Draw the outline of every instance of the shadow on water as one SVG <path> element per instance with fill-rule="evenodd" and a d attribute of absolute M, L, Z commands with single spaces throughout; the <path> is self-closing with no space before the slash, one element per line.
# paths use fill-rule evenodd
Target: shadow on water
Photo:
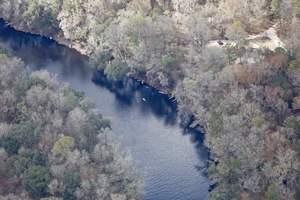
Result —
<path fill-rule="evenodd" d="M 139 108 L 145 113 L 151 112 L 157 117 L 163 119 L 166 125 L 174 125 L 178 123 L 178 119 L 177 104 L 165 94 L 161 94 L 158 90 L 147 85 L 147 84 L 136 81 L 130 78 L 124 78 L 123 81 L 111 81 L 104 75 L 102 71 L 99 71 L 94 73 L 92 81 L 98 86 L 107 88 L 110 91 L 114 93 L 116 98 L 124 104 L 129 105 L 129 106 L 134 103 L 135 93 L 139 93 L 145 100 L 145 104 Z M 186 120 L 180 122 L 180 126 L 182 130 L 182 135 L 190 135 L 190 141 L 194 146 L 197 152 L 199 159 L 208 158 L 209 154 L 208 150 L 203 146 L 204 138 L 204 134 L 200 130 L 199 126 L 192 128 L 190 126 L 194 120 L 194 116 L 188 116 Z M 207 162 L 206 165 L 201 167 L 195 166 L 199 171 L 203 172 L 205 167 L 209 164 Z"/>
<path fill-rule="evenodd" d="M 63 62 L 63 76 L 75 75 L 82 79 L 86 79 L 91 70 L 86 70 L 88 69 L 82 66 L 88 66 L 88 57 L 85 56 L 72 49 L 67 48 L 48 38 L 18 31 L 12 28 L 5 26 L 5 22 L 0 18 L 0 42 L 4 44 L 13 51 L 15 55 L 21 58 L 27 64 L 35 65 L 33 69 L 41 69 L 44 64 L 50 61 L 54 62 L 58 61 Z M 178 115 L 176 103 L 165 94 L 161 94 L 158 90 L 151 87 L 144 83 L 139 82 L 129 78 L 124 78 L 123 81 L 110 81 L 101 71 L 93 72 L 92 82 L 97 85 L 105 88 L 112 92 L 119 101 L 129 106 L 134 102 L 135 94 L 139 93 L 146 101 L 140 108 L 143 113 L 152 112 L 157 117 L 164 119 L 165 124 L 170 125 L 174 125 L 177 123 Z M 184 135 L 191 135 L 191 141 L 195 146 L 196 149 L 200 149 L 199 152 L 203 153 L 203 145 L 204 135 L 196 128 L 191 128 L 189 127 L 194 118 L 190 116 L 186 123 L 180 123 L 181 128 Z M 31 63 L 33 59 L 35 63 Z"/>
<path fill-rule="evenodd" d="M 151 87 L 146 84 L 136 81 L 131 78 L 125 78 L 121 81 L 111 81 L 100 71 L 94 73 L 92 80 L 98 86 L 107 88 L 109 91 L 113 92 L 118 100 L 124 104 L 129 106 L 133 104 L 137 93 L 140 95 L 144 102 L 140 108 L 143 113 L 151 112 L 157 117 L 164 119 L 165 124 L 170 125 L 175 125 L 177 122 L 177 105 L 169 99 L 167 95 L 159 93 L 159 91 Z"/>
<path fill-rule="evenodd" d="M 193 120 L 192 116 L 186 123 L 179 123 L 179 119 L 178 115 L 176 102 L 172 101 L 167 95 L 162 94 L 157 90 L 147 85 L 129 78 L 125 78 L 121 81 L 117 82 L 109 80 L 102 72 L 92 70 L 88 68 L 88 58 L 71 49 L 65 47 L 47 38 L 20 32 L 8 27 L 4 27 L 4 22 L 0 20 L 0 42 L 4 44 L 13 51 L 15 55 L 21 58 L 26 64 L 31 66 L 33 70 L 43 69 L 43 66 L 48 65 L 51 63 L 55 64 L 59 63 L 62 67 L 59 72 L 62 77 L 67 77 L 74 76 L 73 79 L 79 79 L 83 82 L 89 82 L 91 81 L 99 87 L 105 88 L 111 92 L 122 106 L 132 107 L 136 105 L 142 114 L 152 114 L 167 126 L 173 126 L 180 125 L 182 135 L 189 135 L 190 142 L 192 143 L 196 151 L 199 162 L 200 161 L 209 158 L 209 151 L 203 146 L 204 136 L 199 130 L 199 127 L 194 128 L 190 128 L 190 125 Z M 199 166 L 195 165 L 195 168 L 202 174 L 207 164 Z M 138 98 L 139 103 L 136 102 Z"/>
<path fill-rule="evenodd" d="M 34 69 L 39 69 L 51 60 L 51 62 L 61 62 L 65 66 L 62 71 L 64 76 L 66 75 L 79 74 L 81 79 L 87 78 L 88 71 L 83 66 L 88 65 L 88 58 L 80 54 L 76 51 L 72 49 L 67 48 L 48 38 L 32 34 L 16 31 L 15 29 L 5 26 L 5 22 L 0 18 L 0 36 L 1 34 L 0 42 L 4 44 L 13 51 L 15 56 L 20 57 L 26 64 L 34 66 Z M 31 61 L 34 60 L 34 63 Z"/>

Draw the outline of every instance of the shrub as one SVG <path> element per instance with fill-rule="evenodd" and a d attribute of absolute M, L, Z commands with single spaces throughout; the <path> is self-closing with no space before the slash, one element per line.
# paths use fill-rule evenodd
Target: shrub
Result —
<path fill-rule="evenodd" d="M 20 145 L 20 142 L 17 140 L 9 136 L 5 136 L 0 139 L 0 143 L 1 147 L 3 147 L 9 155 L 12 155 L 17 153 L 19 149 Z"/>
<path fill-rule="evenodd" d="M 105 75 L 107 75 L 107 77 L 116 81 L 119 81 L 123 79 L 126 75 L 128 71 L 128 67 L 127 64 L 123 61 L 119 59 L 114 59 L 111 64 L 107 65 L 107 66 L 104 71 Z"/>
<path fill-rule="evenodd" d="M 223 121 L 222 115 L 217 113 L 213 113 L 210 118 L 209 121 L 208 127 L 209 125 L 209 130 L 210 130 L 212 134 L 216 135 L 223 131 L 224 122 Z"/>
<path fill-rule="evenodd" d="M 45 156 L 41 153 L 37 151 L 27 150 L 22 150 L 24 151 L 20 151 L 18 156 L 17 156 L 15 161 L 14 164 L 15 169 L 17 174 L 21 174 L 22 173 L 27 169 L 32 166 L 37 165 L 45 166 L 46 164 L 46 160 Z"/>
<path fill-rule="evenodd" d="M 158 15 L 163 15 L 164 14 L 164 10 L 160 5 L 156 4 L 153 9 L 152 12 L 152 16 L 155 17 L 160 16 Z"/>
<path fill-rule="evenodd" d="M 15 139 L 21 144 L 25 146 L 27 148 L 31 148 L 38 140 L 41 132 L 42 131 L 35 126 L 35 125 L 30 122 L 23 122 L 20 124 L 14 125 L 9 134 L 9 135 Z"/>
<path fill-rule="evenodd" d="M 41 166 L 34 166 L 26 170 L 26 171 L 24 175 L 23 186 L 26 191 L 31 195 L 35 197 L 41 197 L 46 196 L 47 192 L 47 186 L 51 179 L 51 174 L 49 169 L 45 167 Z"/>
<path fill-rule="evenodd" d="M 232 64 L 239 58 L 238 51 L 237 47 L 229 45 L 225 45 L 224 49 L 228 60 L 228 64 Z"/>
<path fill-rule="evenodd" d="M 287 68 L 287 72 L 292 72 L 296 70 L 300 69 L 300 60 L 294 60 L 290 62 Z"/>
<path fill-rule="evenodd" d="M 41 86 L 44 90 L 47 86 L 46 82 L 38 77 L 33 76 L 32 78 L 31 76 L 27 82 L 27 89 L 29 89 L 34 86 Z"/>
<path fill-rule="evenodd" d="M 29 3 L 28 9 L 24 12 L 22 16 L 24 20 L 28 27 L 38 31 L 44 31 L 47 35 L 51 32 L 56 32 L 58 28 L 58 22 L 56 19 L 52 10 L 49 5 L 44 4 L 40 4 L 36 2 L 33 2 Z"/>
<path fill-rule="evenodd" d="M 105 48 L 101 51 L 96 51 L 90 56 L 89 61 L 90 66 L 97 69 L 105 69 L 105 68 L 109 61 L 112 61 L 114 57 L 111 55 L 111 51 L 107 48 Z"/>
<path fill-rule="evenodd" d="M 75 142 L 74 138 L 73 138 L 69 136 L 65 136 L 61 138 L 56 141 L 53 147 L 53 151 L 56 153 L 64 154 L 66 153 L 74 147 L 75 143 Z"/>
<path fill-rule="evenodd" d="M 292 89 L 292 85 L 289 80 L 285 73 L 281 73 L 277 75 L 273 77 L 273 78 L 270 82 L 270 86 L 272 86 L 274 88 L 278 86 L 282 88 L 282 89 L 286 91 L 290 89 Z"/>
<path fill-rule="evenodd" d="M 266 120 L 265 115 L 258 115 L 260 116 L 256 116 L 251 119 L 251 122 L 254 127 L 258 127 L 259 128 L 263 126 L 264 125 L 266 125 L 268 127 L 270 124 L 270 122 Z"/>
<path fill-rule="evenodd" d="M 300 158 L 300 142 L 297 143 L 293 145 L 293 150 L 297 152 L 297 153 Z"/>
<path fill-rule="evenodd" d="M 278 193 L 276 185 L 273 183 L 268 187 L 268 188 L 266 192 L 265 191 L 265 196 L 267 200 L 278 200 L 279 198 L 279 193 Z"/>
<path fill-rule="evenodd" d="M 206 172 L 211 179 L 215 174 L 217 174 L 218 170 L 217 169 L 214 165 L 210 165 L 207 169 Z"/>
<path fill-rule="evenodd" d="M 64 188 L 63 199 L 66 200 L 73 200 L 77 199 L 74 193 L 76 190 L 76 188 L 80 186 L 80 182 L 81 182 L 79 173 L 78 172 L 70 171 L 72 172 L 67 172 L 63 177 Z"/>
<path fill-rule="evenodd" d="M 177 61 L 173 58 L 169 56 L 164 56 L 161 61 L 161 65 L 163 66 L 163 70 L 164 69 L 168 72 L 170 72 L 175 69 L 178 65 Z"/>
<path fill-rule="evenodd" d="M 275 53 L 286 53 L 286 50 L 284 48 L 280 47 L 276 47 L 274 50 Z"/>
<path fill-rule="evenodd" d="M 296 118 L 290 117 L 285 121 L 285 126 L 293 129 L 295 134 L 296 134 L 299 139 L 300 139 L 300 123 Z"/>
<path fill-rule="evenodd" d="M 71 111 L 74 107 L 75 109 L 76 103 L 76 99 L 74 95 L 70 94 L 71 95 L 67 95 L 65 99 L 64 108 L 67 112 Z"/>

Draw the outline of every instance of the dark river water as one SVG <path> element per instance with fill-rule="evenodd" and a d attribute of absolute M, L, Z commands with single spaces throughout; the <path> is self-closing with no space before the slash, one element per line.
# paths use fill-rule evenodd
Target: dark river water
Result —
<path fill-rule="evenodd" d="M 208 158 L 208 152 L 202 145 L 203 135 L 195 130 L 190 130 L 185 128 L 180 125 L 176 110 L 176 104 L 165 95 L 146 85 L 131 79 L 126 79 L 122 82 L 112 82 L 107 80 L 103 75 L 90 69 L 88 65 L 88 59 L 75 51 L 60 45 L 49 39 L 19 32 L 9 28 L 4 28 L 2 23 L 0 31 L 0 41 L 12 49 L 15 55 L 23 59 L 28 66 L 33 70 L 40 69 L 46 69 L 52 73 L 57 74 L 60 81 L 69 82 L 72 88 L 83 91 L 98 105 L 104 116 L 110 118 L 112 122 L 113 132 L 119 136 L 123 146 L 130 149 L 133 157 L 134 165 L 144 174 L 145 186 L 144 199 L 155 200 L 201 200 L 206 199 L 209 187 L 209 180 L 202 171 L 201 167 L 206 166 L 206 161 Z"/>

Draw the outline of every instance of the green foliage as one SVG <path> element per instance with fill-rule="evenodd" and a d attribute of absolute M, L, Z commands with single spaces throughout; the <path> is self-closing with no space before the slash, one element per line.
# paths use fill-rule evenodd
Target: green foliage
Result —
<path fill-rule="evenodd" d="M 131 18 L 130 19 L 128 27 L 128 34 L 130 38 L 130 40 L 133 44 L 138 45 L 141 39 L 142 41 L 143 39 L 143 38 L 148 27 L 147 28 L 148 24 L 146 23 L 150 20 L 148 20 L 142 16 L 138 15 L 136 15 Z"/>
<path fill-rule="evenodd" d="M 39 151 L 35 151 L 28 149 L 29 150 L 24 150 L 20 152 L 19 151 L 19 155 L 25 158 L 27 158 L 31 160 L 32 161 L 33 165 L 42 165 L 42 166 L 46 165 L 46 159 L 44 155 L 40 152 Z"/>
<path fill-rule="evenodd" d="M 39 166 L 32 166 L 32 167 L 25 171 L 24 177 L 23 184 L 24 189 L 31 195 L 35 197 L 42 197 L 47 195 L 47 186 L 49 183 L 51 179 L 51 175 L 50 171 L 47 167 Z"/>
<path fill-rule="evenodd" d="M 224 177 L 226 177 L 228 174 L 230 169 L 229 168 L 227 164 L 223 161 L 219 161 L 219 162 L 216 168 L 217 168 L 218 172 Z"/>
<path fill-rule="evenodd" d="M 210 200 L 228 200 L 239 199 L 238 190 L 238 185 L 236 184 L 223 183 L 219 185 L 213 190 L 213 191 L 209 193 L 207 199 Z"/>
<path fill-rule="evenodd" d="M 96 104 L 87 97 L 85 97 L 80 103 L 80 108 L 83 110 L 88 113 L 89 111 L 96 108 L 97 106 Z M 103 116 L 99 113 L 101 116 L 101 117 Z"/>
<path fill-rule="evenodd" d="M 64 186 L 63 199 L 66 200 L 76 200 L 77 198 L 74 194 L 74 193 L 76 190 L 76 188 L 80 186 L 81 179 L 80 178 L 80 174 L 77 172 L 71 171 L 64 174 L 63 179 Z"/>
<path fill-rule="evenodd" d="M 274 182 L 273 184 L 272 182 L 271 186 L 270 184 L 266 192 L 265 193 L 266 200 L 278 200 L 279 198 L 279 191 L 278 193 L 277 188 Z"/>
<path fill-rule="evenodd" d="M 100 114 L 102 113 L 90 113 L 92 114 L 88 115 L 88 122 L 90 125 L 91 128 L 92 126 L 95 131 L 99 131 L 102 128 L 110 128 L 110 120 L 108 119 L 103 119 L 102 115 Z"/>
<path fill-rule="evenodd" d="M 286 72 L 292 72 L 296 70 L 299 70 L 300 68 L 300 60 L 292 60 L 289 64 L 286 70 L 288 71 Z"/>
<path fill-rule="evenodd" d="M 156 4 L 153 9 L 152 12 L 152 17 L 156 17 L 160 15 L 163 15 L 164 14 L 164 10 L 160 5 Z"/>
<path fill-rule="evenodd" d="M 217 108 L 220 103 L 223 97 L 223 95 L 221 94 L 216 94 L 213 98 L 210 103 L 211 107 L 215 108 L 216 106 Z"/>
<path fill-rule="evenodd" d="M 224 48 L 226 56 L 227 56 L 228 64 L 232 64 L 239 58 L 238 51 L 238 50 L 236 46 L 229 45 L 225 45 Z"/>
<path fill-rule="evenodd" d="M 75 90 L 70 88 L 69 88 L 64 91 L 65 98 L 64 107 L 64 108 L 67 112 L 71 111 L 73 109 L 77 106 L 78 106 L 80 100 L 84 98 L 84 92 Z"/>
<path fill-rule="evenodd" d="M 23 122 L 19 124 L 13 126 L 9 134 L 9 135 L 15 139 L 21 144 L 25 146 L 27 148 L 31 148 L 38 140 L 40 136 L 41 130 L 41 129 L 36 127 L 35 125 L 30 122 Z"/>
<path fill-rule="evenodd" d="M 110 128 L 111 126 L 111 121 L 108 119 L 102 119 L 97 127 L 98 129 L 98 127 L 105 128 Z"/>
<path fill-rule="evenodd" d="M 209 129 L 211 133 L 211 134 L 216 135 L 218 135 L 222 133 L 224 124 L 223 119 L 221 114 L 216 113 L 212 113 L 208 123 Z"/>
<path fill-rule="evenodd" d="M 300 139 L 300 123 L 297 119 L 293 117 L 289 117 L 285 122 L 285 126 L 293 129 L 295 134 L 297 135 L 298 139 Z"/>
<path fill-rule="evenodd" d="M 296 14 L 299 18 L 300 12 L 300 0 L 294 0 L 292 4 L 293 8 L 293 13 Z"/>
<path fill-rule="evenodd" d="M 176 60 L 173 57 L 169 56 L 164 56 L 161 61 L 161 64 L 166 71 L 169 72 L 170 72 L 176 68 L 178 64 Z"/>
<path fill-rule="evenodd" d="M 14 163 L 15 171 L 16 175 L 20 175 L 21 174 L 27 169 L 31 166 L 31 160 L 24 157 L 18 157 L 17 160 L 16 159 Z"/>
<path fill-rule="evenodd" d="M 260 116 L 256 116 L 252 118 L 251 122 L 254 127 L 258 127 L 259 128 L 263 126 L 263 125 L 268 126 L 270 125 L 270 122 L 266 120 L 265 115 L 258 115 Z"/>
<path fill-rule="evenodd" d="M 274 15 L 277 15 L 279 10 L 280 8 L 281 3 L 282 5 L 282 0 L 272 0 L 270 4 L 270 13 Z M 275 16 L 277 17 L 279 16 Z"/>
<path fill-rule="evenodd" d="M 47 87 L 44 80 L 29 74 L 31 78 L 27 79 L 25 68 L 18 59 L 9 57 L 0 53 L 0 70 L 2 74 L 0 81 L 1 91 L 9 91 L 9 97 L 19 96 L 15 106 L 13 119 L 7 117 L 5 112 L 0 111 L 4 119 L 10 119 L 2 122 L 0 128 L 0 174 L 0 194 L 14 194 L 13 199 L 29 198 L 17 194 L 21 191 L 27 191 L 31 199 L 44 199 L 40 197 L 48 196 L 48 186 L 52 177 L 49 169 L 53 170 L 53 177 L 58 185 L 51 190 L 57 199 L 76 199 L 74 193 L 78 185 L 82 186 L 81 191 L 82 198 L 99 199 L 99 195 L 105 199 L 110 199 L 109 195 L 116 192 L 136 199 L 140 195 L 139 181 L 135 173 L 133 173 L 128 159 L 119 154 L 116 143 L 111 139 L 110 124 L 109 120 L 104 119 L 93 103 L 82 92 L 71 89 L 53 79 L 53 84 L 57 86 L 47 88 L 49 100 L 43 99 L 43 105 L 52 105 L 43 107 L 33 98 L 27 98 L 26 89 L 33 87 L 43 88 Z M 75 169 L 81 169 L 87 184 L 81 185 L 80 175 Z M 77 123 L 77 117 L 83 116 L 86 123 Z M 5 110 L 6 99 L 0 95 L 0 100 Z M 74 109 L 71 114 L 65 112 L 62 106 L 66 106 L 69 110 Z M 72 135 L 56 139 L 67 131 Z M 27 106 L 27 103 L 37 104 L 38 109 Z M 110 177 L 117 177 L 116 182 L 109 182 Z M 20 87 L 20 92 L 15 92 L 15 87 Z M 103 184 L 98 177 L 102 177 L 105 182 Z M 51 79 L 52 77 L 42 72 L 42 74 Z M 69 160 L 78 161 L 71 165 Z M 67 167 L 53 167 L 58 165 Z M 96 144 L 100 148 L 95 148 Z"/>
<path fill-rule="evenodd" d="M 75 146 L 75 142 L 74 138 L 73 138 L 69 136 L 65 136 L 63 137 L 62 137 L 56 141 L 54 145 L 52 150 L 56 153 L 65 154 L 69 151 Z"/>
<path fill-rule="evenodd" d="M 247 36 L 247 32 L 245 30 L 245 26 L 242 22 L 241 20 L 235 20 L 226 30 L 226 35 L 230 38 L 234 40 L 238 44 L 245 43 L 245 37 Z"/>
<path fill-rule="evenodd" d="M 0 138 L 0 146 L 4 148 L 8 154 L 8 155 L 12 155 L 17 153 L 19 149 L 20 146 L 20 142 L 16 139 L 12 137 L 8 136 L 5 136 Z"/>
<path fill-rule="evenodd" d="M 43 88 L 44 90 L 47 86 L 46 82 L 38 77 L 32 76 L 34 77 L 30 77 L 27 82 L 27 89 L 29 89 L 34 86 L 39 86 Z"/>
<path fill-rule="evenodd" d="M 297 153 L 300 158 L 300 142 L 297 143 L 293 145 L 293 150 L 297 152 Z"/>
<path fill-rule="evenodd" d="M 28 27 L 35 30 L 39 31 L 43 31 L 47 34 L 48 34 L 54 30 L 55 32 L 58 27 L 58 22 L 50 6 L 46 4 L 41 4 L 38 2 L 33 1 L 29 3 L 28 9 L 24 12 L 22 16 Z"/>
<path fill-rule="evenodd" d="M 76 6 L 77 2 L 78 1 L 68 0 L 63 0 L 63 4 L 62 5 L 63 9 L 67 10 L 68 11 L 74 11 L 77 5 Z"/>
<path fill-rule="evenodd" d="M 109 48 L 105 48 L 101 51 L 96 51 L 91 55 L 89 59 L 89 63 L 92 68 L 101 69 L 105 69 L 106 66 L 113 58 L 111 54 L 111 50 Z"/>
<path fill-rule="evenodd" d="M 73 94 L 69 94 L 71 95 L 66 96 L 64 107 L 66 111 L 70 111 L 75 108 L 76 104 L 76 98 Z"/>
<path fill-rule="evenodd" d="M 196 89 L 197 87 L 197 81 L 194 79 L 187 77 L 183 80 L 184 89 L 190 91 L 192 91 Z"/>
<path fill-rule="evenodd" d="M 290 82 L 286 74 L 284 73 L 280 73 L 273 77 L 273 78 L 270 82 L 270 86 L 272 86 L 274 88 L 278 86 L 282 88 L 282 89 L 286 91 L 287 90 L 292 89 L 293 85 Z"/>
<path fill-rule="evenodd" d="M 235 157 L 233 157 L 231 156 L 228 160 L 228 170 L 229 168 L 228 172 L 225 177 L 228 179 L 228 182 L 234 182 L 234 183 L 238 182 L 238 172 L 239 172 L 241 168 L 243 163 L 242 162 L 241 160 Z"/>
<path fill-rule="evenodd" d="M 122 80 L 127 74 L 129 70 L 127 64 L 119 59 L 115 59 L 110 63 L 112 64 L 107 65 L 107 66 L 104 71 L 105 75 L 107 75 L 107 77 L 113 80 L 118 81 Z"/>
<path fill-rule="evenodd" d="M 64 95 L 68 96 L 69 95 L 73 95 L 78 98 L 82 98 L 86 96 L 85 95 L 83 91 L 79 91 L 71 88 L 68 88 L 64 90 Z"/>
<path fill-rule="evenodd" d="M 216 165 L 211 164 L 206 170 L 206 172 L 211 179 L 215 174 L 217 174 L 218 171 L 216 167 L 214 166 Z"/>
<path fill-rule="evenodd" d="M 44 155 L 41 152 L 35 151 L 29 149 L 27 150 L 20 151 L 18 156 L 16 156 L 14 163 L 15 170 L 16 174 L 20 174 L 24 172 L 27 169 L 32 166 L 37 165 L 45 166 L 46 164 L 46 159 Z"/>
<path fill-rule="evenodd" d="M 239 20 L 237 20 L 233 22 L 230 26 L 231 29 L 236 30 L 240 29 L 240 28 L 244 29 L 245 27 L 243 23 Z"/>
<path fill-rule="evenodd" d="M 274 50 L 275 53 L 283 53 L 281 54 L 287 53 L 285 49 L 281 47 L 276 47 Z"/>

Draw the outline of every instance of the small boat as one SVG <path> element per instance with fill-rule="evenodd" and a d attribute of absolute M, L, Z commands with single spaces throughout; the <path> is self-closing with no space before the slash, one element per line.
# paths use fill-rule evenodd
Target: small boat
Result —
<path fill-rule="evenodd" d="M 146 101 L 146 99 L 144 98 L 141 99 L 144 101 Z"/>

